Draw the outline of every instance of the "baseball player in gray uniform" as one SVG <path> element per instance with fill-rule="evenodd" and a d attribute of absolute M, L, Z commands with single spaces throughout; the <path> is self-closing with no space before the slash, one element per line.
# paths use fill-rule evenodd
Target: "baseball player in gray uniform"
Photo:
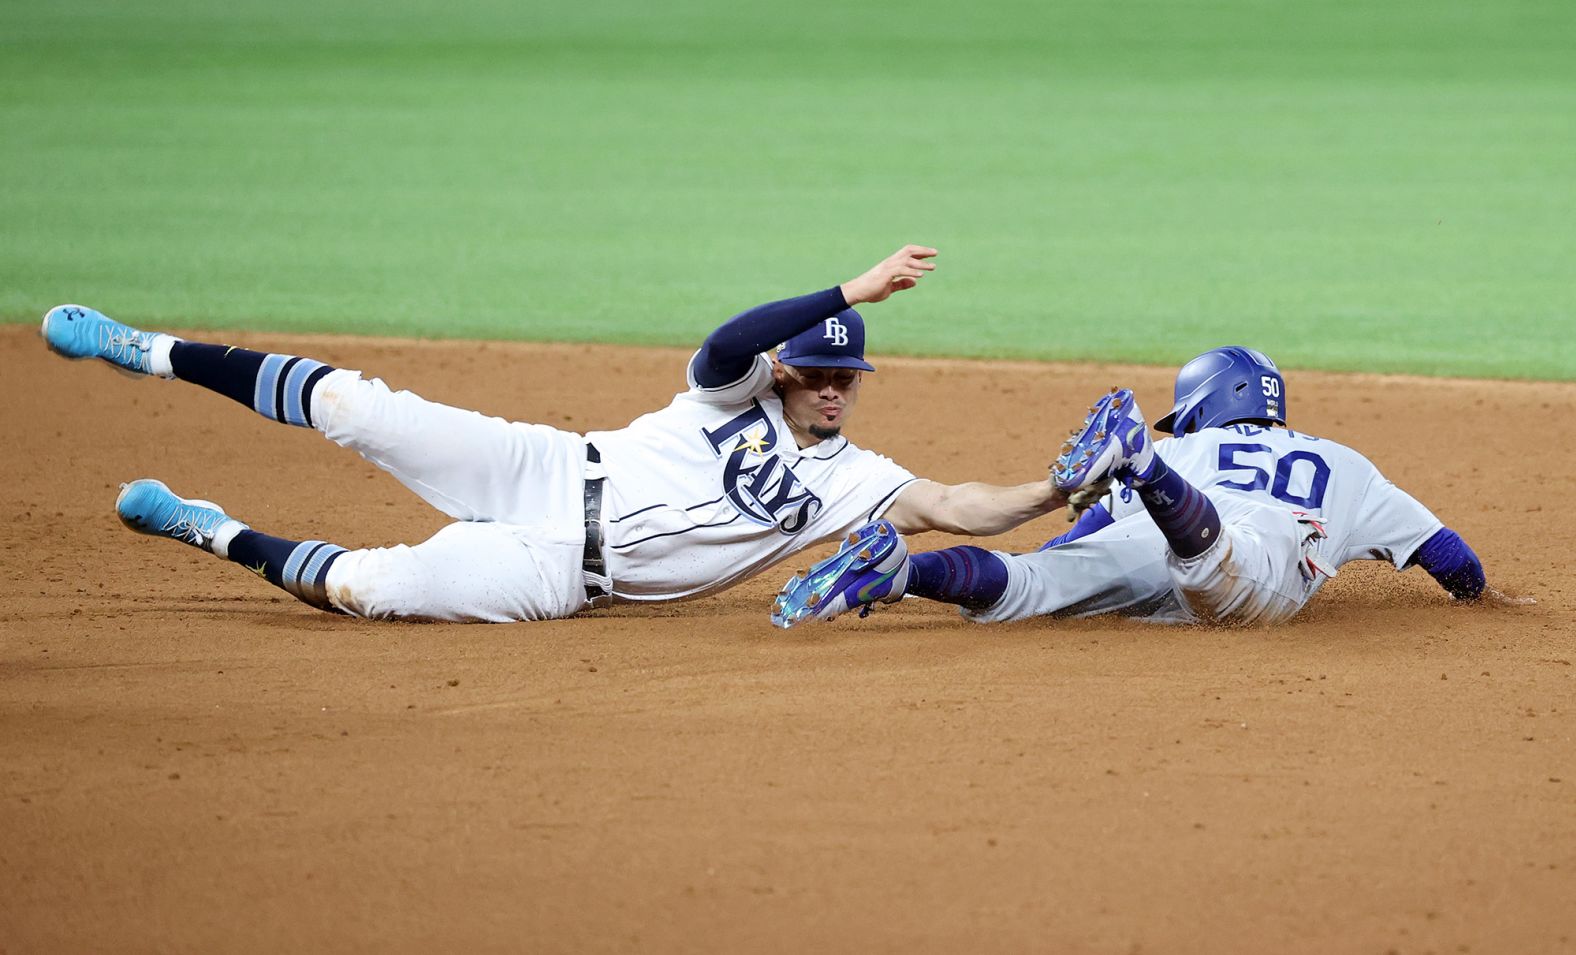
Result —
<path fill-rule="evenodd" d="M 913 595 L 959 604 L 967 617 L 980 622 L 1118 613 L 1169 623 L 1271 624 L 1290 619 L 1348 560 L 1384 560 L 1401 570 L 1420 565 L 1455 599 L 1521 603 L 1488 587 L 1480 561 L 1463 539 L 1354 449 L 1287 428 L 1285 381 L 1273 361 L 1256 350 L 1233 346 L 1210 350 L 1184 365 L 1176 379 L 1174 407 L 1155 427 L 1174 436 L 1154 443 L 1130 390 L 1117 388 L 1101 398 L 1053 466 L 1053 482 L 1069 495 L 1114 477 L 1112 493 L 1083 513 L 1072 530 L 1030 554 L 1010 554 L 963 546 L 909 556 L 898 527 L 878 520 L 855 532 L 838 553 L 789 581 L 773 605 L 773 622 L 785 627 L 846 612 Z"/>
<path fill-rule="evenodd" d="M 882 301 L 931 272 L 936 250 L 911 244 L 839 287 L 752 308 L 714 330 L 688 364 L 688 386 L 667 405 L 619 430 L 578 434 L 448 407 L 312 359 L 195 342 L 129 327 L 82 305 L 61 305 L 47 312 L 41 331 L 50 349 L 71 359 L 97 358 L 130 372 L 192 382 L 228 396 L 275 422 L 313 428 L 387 472 L 455 521 L 418 545 L 353 550 L 323 541 L 295 541 L 258 533 L 210 502 L 180 498 L 159 481 L 143 479 L 125 485 L 115 505 L 122 521 L 137 532 L 176 539 L 243 566 L 314 607 L 366 617 L 495 622 L 557 618 L 616 601 L 673 601 L 717 592 L 800 550 L 881 518 L 908 534 L 935 529 L 974 535 L 997 534 L 1064 505 L 1067 495 L 1044 479 L 1015 486 L 943 485 L 921 479 L 880 454 L 854 446 L 842 433 L 868 371 L 863 320 L 851 306 Z"/>

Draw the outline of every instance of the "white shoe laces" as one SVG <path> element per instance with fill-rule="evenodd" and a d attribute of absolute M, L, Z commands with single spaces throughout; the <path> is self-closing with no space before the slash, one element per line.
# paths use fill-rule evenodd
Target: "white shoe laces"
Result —
<path fill-rule="evenodd" d="M 218 526 L 225 519 L 223 514 L 205 512 L 200 508 L 184 505 L 176 508 L 169 522 L 163 526 L 162 531 L 199 547 L 206 547 Z"/>
<path fill-rule="evenodd" d="M 128 362 L 136 364 L 140 367 L 146 360 L 152 336 L 145 333 L 134 332 L 124 327 L 107 324 L 100 328 L 101 340 L 101 349 L 107 357 L 120 362 Z"/>

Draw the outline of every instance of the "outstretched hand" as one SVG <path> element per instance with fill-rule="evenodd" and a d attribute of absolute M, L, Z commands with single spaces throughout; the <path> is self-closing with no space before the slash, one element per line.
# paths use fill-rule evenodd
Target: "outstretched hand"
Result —
<path fill-rule="evenodd" d="M 1491 586 L 1484 588 L 1479 600 L 1482 605 L 1494 607 L 1517 607 L 1533 605 L 1537 603 L 1535 598 L 1528 596 L 1515 596 L 1506 594 Z"/>
<path fill-rule="evenodd" d="M 860 276 L 840 285 L 844 298 L 850 306 L 883 301 L 895 292 L 913 288 L 922 275 L 935 269 L 935 263 L 928 261 L 939 253 L 937 249 L 910 244 L 895 252 Z"/>

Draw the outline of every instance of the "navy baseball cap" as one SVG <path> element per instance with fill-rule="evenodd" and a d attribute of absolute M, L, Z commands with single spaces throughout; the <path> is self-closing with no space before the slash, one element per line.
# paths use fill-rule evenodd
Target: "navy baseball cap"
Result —
<path fill-rule="evenodd" d="M 865 330 L 862 318 L 854 309 L 848 308 L 800 333 L 781 345 L 776 358 L 784 364 L 801 367 L 850 368 L 873 372 L 875 367 L 864 360 Z"/>

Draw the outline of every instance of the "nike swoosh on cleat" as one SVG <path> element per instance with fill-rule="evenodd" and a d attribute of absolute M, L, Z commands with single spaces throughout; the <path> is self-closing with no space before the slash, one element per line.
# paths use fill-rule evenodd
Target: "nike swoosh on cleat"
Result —
<path fill-rule="evenodd" d="M 871 597 L 871 591 L 890 580 L 896 575 L 898 568 L 895 568 L 858 590 L 855 595 L 857 603 L 868 603 L 877 598 Z"/>

